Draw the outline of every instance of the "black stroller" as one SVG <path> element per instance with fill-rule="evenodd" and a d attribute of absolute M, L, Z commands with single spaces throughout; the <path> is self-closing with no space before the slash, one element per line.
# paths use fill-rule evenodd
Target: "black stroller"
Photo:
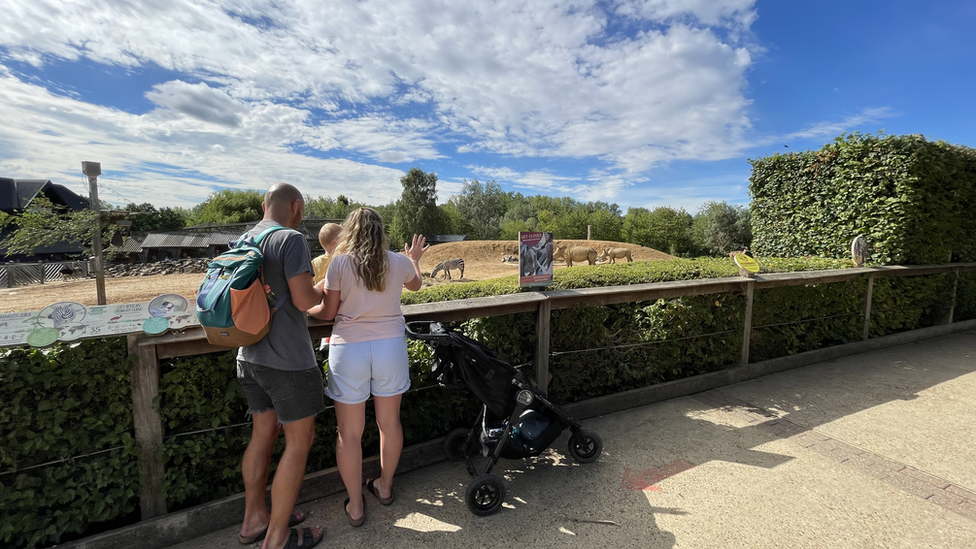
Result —
<path fill-rule="evenodd" d="M 502 479 L 490 473 L 499 458 L 516 459 L 540 455 L 569 426 L 572 431 L 568 447 L 569 454 L 579 463 L 588 463 L 600 458 L 602 442 L 599 436 L 584 429 L 581 423 L 550 402 L 517 368 L 497 358 L 495 352 L 476 341 L 438 322 L 413 321 L 407 323 L 406 331 L 409 337 L 424 341 L 433 349 L 433 369 L 442 385 L 453 386 L 459 377 L 484 406 L 471 429 L 459 428 L 453 430 L 445 437 L 444 448 L 449 459 L 465 461 L 469 475 L 476 477 L 466 490 L 465 501 L 472 513 L 481 516 L 492 514 L 499 510 L 505 498 L 505 488 Z M 475 467 L 472 458 L 480 454 L 489 460 L 482 474 Z"/>

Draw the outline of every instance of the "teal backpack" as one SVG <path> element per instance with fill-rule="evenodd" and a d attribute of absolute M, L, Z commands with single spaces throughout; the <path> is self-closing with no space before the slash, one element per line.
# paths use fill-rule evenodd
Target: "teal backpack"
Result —
<path fill-rule="evenodd" d="M 263 268 L 264 256 L 260 246 L 266 235 L 286 227 L 276 226 L 265 230 L 255 237 L 245 233 L 238 241 L 229 243 L 230 249 L 211 260 L 205 277 L 198 288 L 196 296 L 196 314 L 210 344 L 226 347 L 249 346 L 259 341 L 269 332 L 271 317 L 287 297 L 287 293 L 276 302 L 269 288 L 263 283 Z"/>

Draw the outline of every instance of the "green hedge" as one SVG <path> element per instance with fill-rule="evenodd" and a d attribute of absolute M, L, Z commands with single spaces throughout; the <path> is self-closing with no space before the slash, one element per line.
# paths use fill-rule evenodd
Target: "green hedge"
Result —
<path fill-rule="evenodd" d="M 4 467 L 0 497 L 0 545 L 34 548 L 138 519 L 138 473 L 132 449 L 131 399 L 124 337 L 35 349 L 0 349 L 0 457 Z M 745 300 L 741 294 L 717 294 L 598 307 L 584 306 L 552 312 L 551 328 L 550 395 L 557 404 L 581 400 L 738 365 L 741 354 L 741 331 Z M 235 377 L 234 351 L 163 361 L 159 404 L 165 430 L 163 454 L 167 505 L 174 510 L 241 492 L 240 460 L 249 435 L 245 400 Z M 755 361 L 861 339 L 866 278 L 847 282 L 760 290 L 754 294 L 752 356 Z M 446 391 L 438 387 L 430 369 L 430 349 L 420 342 L 410 342 L 412 390 L 404 397 L 402 418 L 407 445 L 432 439 L 473 420 L 479 405 L 465 390 Z M 875 336 L 946 321 L 954 274 L 875 280 L 871 332 Z M 578 267 L 557 270 L 552 290 L 730 276 L 737 270 L 728 259 L 705 258 Z M 467 321 L 460 327 L 513 364 L 530 363 L 535 349 L 535 313 L 527 313 Z M 516 276 L 488 281 L 442 285 L 403 295 L 405 304 L 519 293 Z M 334 466 L 335 418 L 331 410 L 319 417 L 308 473 Z M 768 273 L 852 267 L 849 260 L 759 258 Z M 962 275 L 954 318 L 973 317 L 973 288 L 976 275 Z M 378 435 L 371 417 L 364 439 L 366 456 L 378 452 Z"/>
<path fill-rule="evenodd" d="M 0 545 L 7 547 L 33 547 L 45 545 L 83 532 L 112 527 L 118 519 L 131 518 L 138 505 L 138 468 L 133 450 L 131 390 L 129 376 L 132 362 L 128 358 L 125 338 L 87 340 L 72 344 L 59 344 L 47 349 L 16 348 L 0 350 L 0 480 Z"/>
<path fill-rule="evenodd" d="M 855 134 L 840 137 L 816 151 L 782 154 L 750 160 L 753 169 L 750 182 L 753 248 L 759 254 L 781 257 L 818 256 L 849 259 L 851 242 L 859 234 L 864 235 L 869 243 L 870 261 L 876 264 L 938 264 L 953 261 L 976 261 L 976 215 L 976 152 L 972 149 L 940 142 L 929 142 L 919 135 L 893 136 Z"/>

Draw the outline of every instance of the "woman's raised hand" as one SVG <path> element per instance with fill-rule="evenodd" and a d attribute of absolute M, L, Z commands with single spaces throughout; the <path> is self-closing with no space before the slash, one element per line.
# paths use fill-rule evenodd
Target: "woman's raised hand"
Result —
<path fill-rule="evenodd" d="M 412 261 L 419 262 L 423 254 L 429 247 L 426 243 L 425 236 L 414 234 L 412 238 L 412 242 L 409 246 L 405 243 L 404 248 L 404 252 Z"/>

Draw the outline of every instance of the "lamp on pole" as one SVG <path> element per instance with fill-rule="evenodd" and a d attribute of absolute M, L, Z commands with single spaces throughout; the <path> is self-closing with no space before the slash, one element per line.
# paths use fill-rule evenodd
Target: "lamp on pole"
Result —
<path fill-rule="evenodd" d="M 96 282 L 97 299 L 98 305 L 105 305 L 107 302 L 106 298 L 104 274 L 102 245 L 101 238 L 101 214 L 97 191 L 97 177 L 101 174 L 100 163 L 94 162 L 82 161 L 82 173 L 88 177 L 90 190 L 90 208 L 96 212 L 96 229 L 93 234 L 93 249 L 95 260 Z"/>

